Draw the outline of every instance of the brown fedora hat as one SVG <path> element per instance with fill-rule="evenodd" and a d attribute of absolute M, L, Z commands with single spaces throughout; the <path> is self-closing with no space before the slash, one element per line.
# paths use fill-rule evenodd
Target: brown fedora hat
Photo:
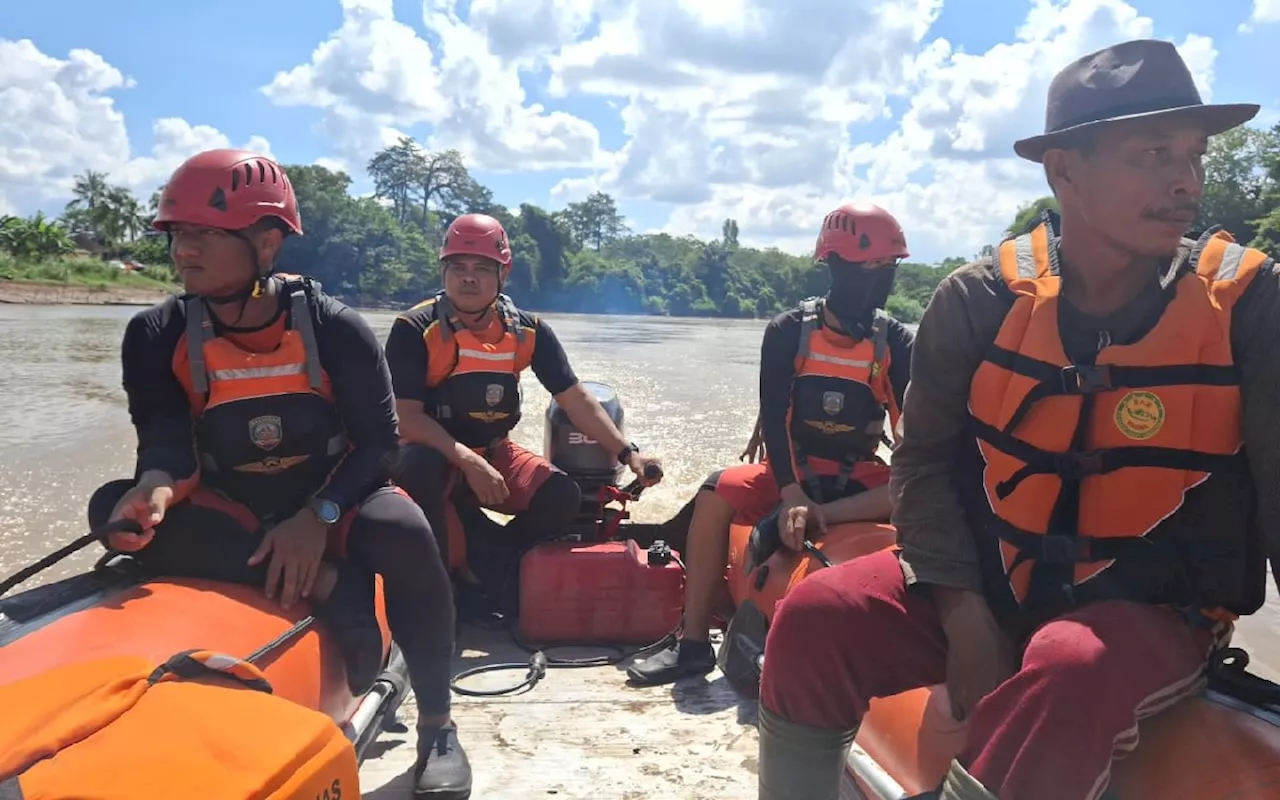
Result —
<path fill-rule="evenodd" d="M 1045 133 L 1014 142 L 1014 150 L 1020 157 L 1040 163 L 1045 152 L 1071 137 L 1075 132 L 1112 122 L 1146 117 L 1167 116 L 1191 117 L 1203 121 L 1209 135 L 1221 133 L 1251 120 L 1261 110 L 1258 104 L 1204 104 L 1186 64 L 1172 43 L 1158 40 L 1136 40 L 1118 44 L 1082 57 L 1060 71 L 1051 83 L 1047 97 Z"/>

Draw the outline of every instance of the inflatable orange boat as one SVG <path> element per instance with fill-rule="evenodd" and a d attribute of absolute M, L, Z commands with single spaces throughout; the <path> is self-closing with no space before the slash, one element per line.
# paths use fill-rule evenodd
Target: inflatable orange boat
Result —
<path fill-rule="evenodd" d="M 354 698 L 348 689 L 342 657 L 321 623 L 310 620 L 304 607 L 287 612 L 266 599 L 259 588 L 196 580 L 174 579 L 143 581 L 131 559 L 122 555 L 86 573 L 0 599 L 0 687 L 71 664 L 129 655 L 160 663 L 185 650 L 210 650 L 252 660 L 264 673 L 276 695 L 328 716 L 341 726 L 361 758 L 407 692 L 407 675 L 402 657 L 391 642 L 379 585 L 377 612 L 383 630 L 384 671 L 365 695 Z"/>
<path fill-rule="evenodd" d="M 1115 766 L 1108 797 L 1117 800 L 1274 800 L 1280 797 L 1280 686 L 1246 672 L 1247 655 L 1233 648 L 1214 666 L 1206 692 L 1143 723 L 1139 749 Z M 841 800 L 902 800 L 938 789 L 949 764 L 964 744 L 965 726 L 952 718 L 944 684 L 873 701 L 849 756 Z M 718 656 L 722 671 L 739 692 L 756 697 L 767 629 L 777 603 L 807 574 L 893 545 L 897 537 L 892 526 L 875 523 L 849 523 L 831 526 L 823 539 L 806 552 L 777 551 L 762 564 L 749 564 L 746 556 L 752 528 L 732 527 L 729 587 L 736 609 Z"/>

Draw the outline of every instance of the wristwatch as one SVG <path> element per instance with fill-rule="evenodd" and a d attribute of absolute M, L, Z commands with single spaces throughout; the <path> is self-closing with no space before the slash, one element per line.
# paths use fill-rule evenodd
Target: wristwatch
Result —
<path fill-rule="evenodd" d="M 617 454 L 617 460 L 620 464 L 624 465 L 628 464 L 630 457 L 641 450 L 635 443 L 629 443 Z"/>
<path fill-rule="evenodd" d="M 308 501 L 307 506 L 315 515 L 322 524 L 329 526 L 336 524 L 341 518 L 341 510 L 337 503 L 332 501 L 316 497 L 313 497 Z"/>

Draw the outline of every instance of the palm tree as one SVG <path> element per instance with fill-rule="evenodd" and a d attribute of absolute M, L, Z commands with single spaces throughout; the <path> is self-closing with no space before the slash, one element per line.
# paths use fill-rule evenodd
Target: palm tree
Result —
<path fill-rule="evenodd" d="M 75 177 L 75 182 L 72 193 L 76 198 L 67 204 L 67 211 L 76 211 L 83 210 L 92 212 L 106 200 L 111 190 L 111 186 L 107 183 L 108 174 L 91 170 L 87 171 L 81 175 Z"/>
<path fill-rule="evenodd" d="M 108 204 L 111 210 L 112 222 L 118 238 L 133 242 L 150 227 L 150 218 L 142 204 L 128 190 L 121 187 L 112 187 L 108 196 Z"/>

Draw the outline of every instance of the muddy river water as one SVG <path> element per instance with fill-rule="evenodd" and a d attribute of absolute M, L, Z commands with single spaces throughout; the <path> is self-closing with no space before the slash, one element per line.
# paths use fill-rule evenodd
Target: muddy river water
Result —
<path fill-rule="evenodd" d="M 126 307 L 0 305 L 0 577 L 85 532 L 84 505 L 90 493 L 105 480 L 130 474 L 135 441 L 120 386 L 119 344 L 126 322 L 138 309 Z M 548 315 L 580 377 L 612 384 L 623 400 L 628 436 L 664 459 L 668 478 L 633 508 L 638 521 L 661 521 L 675 513 L 709 471 L 736 462 L 756 415 L 756 374 L 763 321 Z M 1273 678 L 1280 677 L 1280 607 L 1272 589 L 1266 608 L 1241 623 L 1237 638 L 1251 648 L 1257 669 Z M 524 381 L 525 415 L 514 436 L 522 445 L 543 450 L 543 416 L 549 397 L 531 376 Z M 40 579 L 60 577 L 87 566 L 99 553 L 85 552 L 46 572 Z M 384 311 L 365 314 L 382 340 L 394 316 Z"/>

